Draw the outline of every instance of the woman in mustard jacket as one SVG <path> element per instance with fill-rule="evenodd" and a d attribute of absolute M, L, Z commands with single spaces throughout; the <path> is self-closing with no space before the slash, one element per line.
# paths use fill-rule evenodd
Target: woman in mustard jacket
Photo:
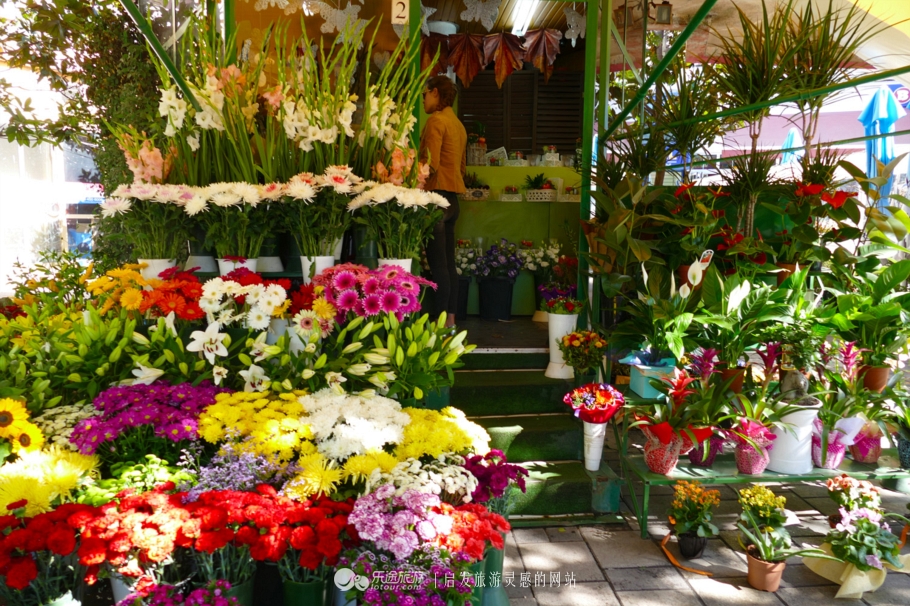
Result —
<path fill-rule="evenodd" d="M 464 183 L 467 136 L 466 130 L 452 109 L 456 94 L 454 83 L 445 76 L 436 76 L 429 79 L 423 95 L 424 109 L 429 116 L 421 137 L 419 156 L 422 162 L 429 162 L 430 172 L 424 188 L 442 195 L 449 203 L 442 220 L 434 227 L 433 238 L 427 245 L 427 257 L 434 280 L 438 286 L 436 293 L 434 315 L 447 311 L 447 326 L 453 326 L 458 296 L 458 278 L 455 261 L 455 226 L 459 213 L 458 194 L 466 191 Z"/>

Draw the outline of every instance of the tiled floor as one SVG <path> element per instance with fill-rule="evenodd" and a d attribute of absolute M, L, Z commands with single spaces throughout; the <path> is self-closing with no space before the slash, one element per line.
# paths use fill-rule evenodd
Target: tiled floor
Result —
<path fill-rule="evenodd" d="M 848 606 L 855 604 L 910 606 L 910 575 L 890 571 L 884 584 L 876 593 L 866 593 L 862 600 L 834 600 L 837 586 L 812 572 L 797 557 L 787 564 L 779 592 L 771 594 L 752 589 L 746 579 L 747 566 L 734 526 L 737 513 L 723 513 L 717 516 L 722 536 L 710 540 L 703 557 L 695 560 L 681 560 L 673 538 L 667 548 L 686 566 L 712 573 L 709 577 L 674 568 L 658 545 L 668 531 L 665 521 L 659 518 L 664 509 L 659 492 L 652 501 L 649 529 L 650 539 L 641 539 L 637 523 L 624 503 L 626 525 L 572 528 L 516 529 L 507 537 L 504 583 L 513 606 L 818 606 L 830 604 Z M 788 528 L 797 543 L 820 544 L 827 527 L 826 516 L 831 502 L 822 483 L 796 483 L 773 487 L 776 493 L 788 498 L 788 509 L 798 514 L 800 525 Z M 906 515 L 910 496 L 883 489 L 883 499 L 887 510 Z M 735 504 L 735 492 L 729 487 L 720 487 L 723 502 Z M 669 487 L 662 498 L 669 501 Z"/>

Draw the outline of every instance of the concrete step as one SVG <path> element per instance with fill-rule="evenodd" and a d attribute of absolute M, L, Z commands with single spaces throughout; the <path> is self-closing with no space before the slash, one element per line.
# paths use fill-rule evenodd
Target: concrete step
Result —
<path fill-rule="evenodd" d="M 574 387 L 570 381 L 551 379 L 545 377 L 542 370 L 501 370 L 485 372 L 457 371 L 451 394 L 450 404 L 462 410 L 469 416 L 483 416 L 559 412 L 565 412 L 570 409 L 561 401 L 565 394 Z"/>
<path fill-rule="evenodd" d="M 474 417 L 470 419 L 485 428 L 491 437 L 491 448 L 502 450 L 510 462 L 576 460 L 581 459 L 583 455 L 583 427 L 581 421 L 566 413 L 528 416 Z"/>

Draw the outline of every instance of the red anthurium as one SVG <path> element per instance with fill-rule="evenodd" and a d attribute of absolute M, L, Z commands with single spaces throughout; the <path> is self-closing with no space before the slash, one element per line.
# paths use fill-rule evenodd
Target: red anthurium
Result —
<path fill-rule="evenodd" d="M 677 198 L 690 199 L 691 194 L 687 191 L 695 185 L 695 184 L 691 182 L 689 183 L 685 183 L 679 186 L 679 187 L 675 192 L 674 196 Z"/>
<path fill-rule="evenodd" d="M 824 191 L 825 186 L 821 184 L 804 184 L 800 182 L 797 186 L 795 193 L 796 195 L 801 197 L 818 195 Z"/>
<path fill-rule="evenodd" d="M 831 207 L 837 209 L 843 206 L 847 199 L 854 196 L 854 193 L 845 191 L 838 191 L 833 195 L 829 194 L 826 192 L 822 194 L 822 200 L 830 204 Z"/>

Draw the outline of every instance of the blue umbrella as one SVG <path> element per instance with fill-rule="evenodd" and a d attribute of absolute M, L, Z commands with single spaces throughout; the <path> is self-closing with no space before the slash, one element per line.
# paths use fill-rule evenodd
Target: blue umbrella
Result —
<path fill-rule="evenodd" d="M 886 135 L 894 132 L 896 122 L 906 115 L 906 111 L 900 106 L 889 87 L 883 85 L 875 94 L 861 113 L 858 119 L 864 126 L 865 134 L 869 136 L 876 135 Z M 874 139 L 866 140 L 867 156 L 867 176 L 872 177 L 878 176 L 877 162 L 887 165 L 894 157 L 894 142 L 892 136 L 885 136 Z M 893 180 L 893 176 L 886 184 L 879 189 L 881 200 L 889 195 Z"/>
<path fill-rule="evenodd" d="M 803 149 L 791 151 L 785 151 L 791 148 L 796 148 L 805 146 L 800 132 L 796 127 L 792 127 L 789 131 L 781 147 L 782 150 L 786 150 L 781 154 L 780 164 L 786 164 L 797 163 L 802 157 L 804 153 Z"/>

